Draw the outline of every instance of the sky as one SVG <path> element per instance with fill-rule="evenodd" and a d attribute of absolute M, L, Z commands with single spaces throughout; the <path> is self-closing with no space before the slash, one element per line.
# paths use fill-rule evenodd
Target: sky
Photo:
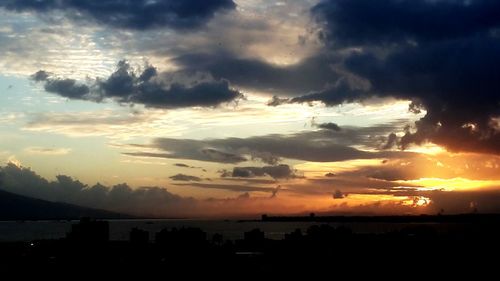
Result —
<path fill-rule="evenodd" d="M 500 2 L 492 0 L 308 0 L 299 1 L 229 0 L 0 0 L 0 189 L 37 198 L 138 215 L 160 217 L 239 217 L 265 214 L 340 214 L 344 215 L 488 213 L 500 212 L 500 27 Z"/>

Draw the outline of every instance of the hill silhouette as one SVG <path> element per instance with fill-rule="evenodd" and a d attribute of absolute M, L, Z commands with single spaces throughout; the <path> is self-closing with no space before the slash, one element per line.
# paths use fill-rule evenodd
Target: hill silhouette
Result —
<path fill-rule="evenodd" d="M 47 200 L 36 199 L 0 190 L 0 220 L 41 220 L 78 219 L 82 217 L 87 217 L 107 219 L 130 218 L 133 216 L 108 211 L 89 208 L 64 203 L 45 201 Z"/>

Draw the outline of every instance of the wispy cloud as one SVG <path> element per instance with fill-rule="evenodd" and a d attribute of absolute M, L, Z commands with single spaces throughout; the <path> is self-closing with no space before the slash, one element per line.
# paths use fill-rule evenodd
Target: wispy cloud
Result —
<path fill-rule="evenodd" d="M 65 148 L 59 148 L 43 147 L 31 146 L 33 147 L 28 147 L 24 149 L 24 152 L 33 155 L 65 155 L 69 154 L 72 150 L 73 149 Z"/>

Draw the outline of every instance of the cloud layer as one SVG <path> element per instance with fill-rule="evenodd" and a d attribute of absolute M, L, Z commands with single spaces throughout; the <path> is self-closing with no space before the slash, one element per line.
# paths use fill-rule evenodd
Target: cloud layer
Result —
<path fill-rule="evenodd" d="M 157 138 L 151 145 L 140 145 L 146 150 L 142 151 L 123 153 L 130 156 L 197 160 L 201 161 L 236 164 L 250 160 L 257 160 L 269 164 L 277 164 L 282 158 L 316 162 L 330 162 L 357 159 L 390 158 L 403 157 L 413 154 L 409 152 L 387 151 L 380 150 L 387 142 L 387 136 L 395 126 L 390 124 L 364 128 L 346 128 L 339 131 L 328 129 L 298 133 L 289 135 L 271 135 L 242 138 L 211 139 L 203 140 L 163 138 Z M 375 151 L 366 151 L 352 147 L 353 145 L 364 146 L 374 149 L 380 149 Z M 150 152 L 146 149 L 154 149 L 166 152 Z"/>
<path fill-rule="evenodd" d="M 93 0 L 89 1 L 71 0 L 60 1 L 56 0 L 8 0 L 0 2 L 0 6 L 8 10 L 20 12 L 33 12 L 45 16 L 51 16 L 55 17 L 57 12 L 65 18 L 81 23 L 84 23 L 90 20 L 99 24 L 116 28 L 142 30 L 165 27 L 177 29 L 189 29 L 201 26 L 211 19 L 217 11 L 235 9 L 236 5 L 232 0 L 187 0 L 183 1 L 167 0 L 154 1 L 140 0 Z"/>
<path fill-rule="evenodd" d="M 431 213 L 443 212 L 450 213 L 465 213 L 475 211 L 488 213 L 500 211 L 497 203 L 500 196 L 498 189 L 459 191 L 420 191 L 416 188 L 399 189 L 390 183 L 371 180 L 372 186 L 362 191 L 353 190 L 349 185 L 357 182 L 346 179 L 327 179 L 323 182 L 317 180 L 293 187 L 280 185 L 273 187 L 263 187 L 235 184 L 190 183 L 176 184 L 183 187 L 226 190 L 240 193 L 238 197 L 221 199 L 210 198 L 205 200 L 179 196 L 161 187 L 146 187 L 132 188 L 126 184 L 119 184 L 109 187 L 99 184 L 89 186 L 68 176 L 58 175 L 54 181 L 50 181 L 25 168 L 10 163 L 0 168 L 0 189 L 27 196 L 57 202 L 64 202 L 84 206 L 150 217 L 184 217 L 237 216 L 259 215 L 263 213 L 288 214 L 316 211 L 349 214 L 374 214 Z M 291 191 L 301 195 L 287 202 L 281 193 Z M 417 203 L 421 198 L 427 198 L 429 204 L 419 207 Z M 314 205 L 319 194 L 323 208 Z M 373 200 L 357 201 L 364 196 L 374 196 Z M 266 193 L 264 197 L 253 196 L 249 192 Z M 324 205 L 324 200 L 331 200 L 331 204 Z M 334 186 L 342 185 L 344 190 L 338 189 Z M 368 184 L 366 180 L 357 183 Z M 296 201 L 300 198 L 307 201 Z M 345 189 L 354 191 L 346 192 Z"/>

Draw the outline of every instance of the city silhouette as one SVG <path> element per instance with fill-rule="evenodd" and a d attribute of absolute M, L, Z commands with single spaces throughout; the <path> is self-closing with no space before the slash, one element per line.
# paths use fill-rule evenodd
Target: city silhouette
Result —
<path fill-rule="evenodd" d="M 499 215 L 466 215 L 446 217 L 440 216 L 429 217 L 423 222 L 406 224 L 397 230 L 379 233 L 356 233 L 344 225 L 335 226 L 319 222 L 304 230 L 298 229 L 285 234 L 283 239 L 268 239 L 263 231 L 257 228 L 242 232 L 242 239 L 231 240 L 218 233 L 209 235 L 200 228 L 187 227 L 164 229 L 154 234 L 138 228 L 130 228 L 128 241 L 113 241 L 109 239 L 109 225 L 107 221 L 84 218 L 74 224 L 65 238 L 22 242 L 0 242 L 0 266 L 5 269 L 38 267 L 65 270 L 85 270 L 108 273 L 118 269 L 121 273 L 141 271 L 183 273 L 189 274 L 202 273 L 206 276 L 228 276 L 244 272 L 250 276 L 256 274 L 282 273 L 286 275 L 298 273 L 307 273 L 313 270 L 345 270 L 354 264 L 359 267 L 372 270 L 389 267 L 400 269 L 410 269 L 416 266 L 430 270 L 466 266 L 468 270 L 487 266 L 496 260 L 481 251 L 493 253 L 500 249 L 498 239 L 500 232 Z M 389 220 L 389 218 L 359 217 L 363 224 Z M 437 229 L 434 220 L 439 220 L 441 225 L 449 223 L 449 227 Z M 272 217 L 264 216 L 262 223 L 271 223 Z M 416 221 L 418 217 L 406 217 L 407 222 Z M 402 223 L 402 217 L 393 219 L 395 224 Z M 299 216 L 288 220 L 300 220 Z M 336 219 L 324 218 L 330 222 Z M 282 222 L 287 218 L 279 217 Z M 308 216 L 301 219 L 312 219 Z M 316 216 L 319 221 L 324 220 Z"/>

